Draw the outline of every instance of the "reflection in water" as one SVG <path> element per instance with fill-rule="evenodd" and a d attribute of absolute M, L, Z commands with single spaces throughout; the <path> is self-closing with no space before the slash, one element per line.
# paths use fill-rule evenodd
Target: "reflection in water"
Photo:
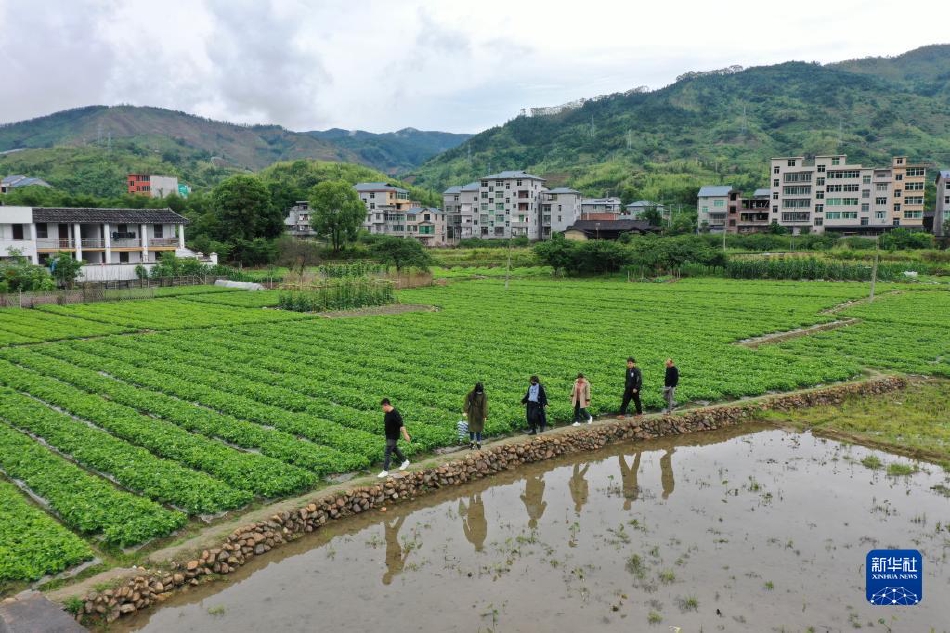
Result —
<path fill-rule="evenodd" d="M 675 448 L 668 448 L 665 453 L 660 459 L 661 477 L 663 491 L 661 496 L 665 501 L 673 492 L 675 484 L 671 460 L 673 452 L 675 452 Z"/>
<path fill-rule="evenodd" d="M 386 546 L 386 562 L 387 570 L 383 576 L 382 583 L 387 586 L 391 583 L 394 576 L 402 572 L 405 566 L 406 560 L 411 550 L 407 547 L 405 554 L 403 554 L 402 547 L 399 542 L 398 537 L 398 533 L 405 520 L 405 515 L 395 520 L 392 524 L 384 522 Z"/>
<path fill-rule="evenodd" d="M 543 500 L 545 485 L 542 474 L 526 478 L 525 492 L 520 497 L 524 503 L 529 517 L 529 527 L 535 529 L 547 505 Z"/>
<path fill-rule="evenodd" d="M 641 456 L 641 452 L 635 454 L 632 467 L 628 466 L 626 462 L 626 456 L 622 454 L 618 456 L 620 466 L 622 485 L 624 500 L 624 510 L 630 510 L 633 501 L 637 500 L 639 493 L 639 489 L 637 477 L 639 471 Z"/>
<path fill-rule="evenodd" d="M 482 551 L 487 534 L 487 523 L 484 506 L 480 493 L 475 493 L 469 497 L 467 508 L 462 501 L 459 501 L 460 509 L 460 515 L 464 516 L 463 529 L 466 538 L 474 547 L 476 551 Z"/>
<path fill-rule="evenodd" d="M 575 513 L 579 516 L 582 509 L 588 500 L 589 492 L 589 487 L 585 477 L 590 467 L 589 462 L 582 467 L 576 462 L 573 467 L 573 473 L 569 483 L 571 495 L 575 505 Z"/>

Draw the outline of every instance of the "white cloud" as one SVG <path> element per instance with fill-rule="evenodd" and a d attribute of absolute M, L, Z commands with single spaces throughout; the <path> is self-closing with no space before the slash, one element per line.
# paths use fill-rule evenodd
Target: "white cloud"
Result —
<path fill-rule="evenodd" d="M 931 0 L 915 3 L 912 9 L 848 0 L 831 5 L 818 0 L 800 0 L 793 7 L 743 0 L 727 3 L 620 3 L 609 0 L 590 0 L 563 10 L 553 3 L 483 0 L 477 4 L 438 0 L 44 0 L 0 0 L 0 66 L 3 70 L 0 121 L 12 121 L 93 103 L 155 105 L 237 122 L 278 123 L 297 130 L 341 127 L 385 131 L 408 126 L 455 131 L 478 131 L 514 116 L 521 107 L 549 105 L 645 85 L 661 87 L 685 71 L 775 63 L 792 59 L 824 62 L 871 55 L 894 55 L 943 38 L 940 20 L 922 19 L 928 15 L 942 15 L 941 5 Z M 895 28 L 895 17 L 911 16 L 905 27 Z"/>

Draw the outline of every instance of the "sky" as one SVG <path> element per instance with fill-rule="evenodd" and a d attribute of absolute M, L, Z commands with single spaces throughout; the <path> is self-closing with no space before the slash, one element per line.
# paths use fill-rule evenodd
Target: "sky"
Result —
<path fill-rule="evenodd" d="M 683 72 L 711 70 L 737 64 L 748 67 L 794 60 L 827 62 L 871 56 L 893 56 L 924 45 L 950 42 L 943 18 L 947 11 L 934 0 L 923 0 L 907 5 L 861 0 L 766 2 L 759 0 L 652 2 L 589 0 L 582 2 L 509 0 L 117 0 L 0 0 L 0 123 L 23 120 L 85 105 L 150 105 L 238 123 L 275 123 L 297 132 L 335 127 L 384 132 L 406 128 L 475 133 L 516 117 L 522 108 L 545 106 L 647 86 L 654 89 L 670 84 Z"/>

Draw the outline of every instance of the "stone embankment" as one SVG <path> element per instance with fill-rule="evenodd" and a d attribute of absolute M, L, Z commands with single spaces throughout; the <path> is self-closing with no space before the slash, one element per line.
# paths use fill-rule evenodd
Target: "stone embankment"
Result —
<path fill-rule="evenodd" d="M 904 388 L 906 381 L 899 377 L 885 376 L 868 380 L 768 397 L 760 400 L 693 409 L 676 414 L 604 422 L 537 436 L 523 442 L 501 443 L 441 465 L 391 476 L 383 482 L 368 486 L 355 486 L 345 491 L 322 497 L 294 511 L 281 512 L 264 521 L 244 526 L 231 533 L 219 547 L 206 549 L 193 559 L 176 563 L 171 571 L 156 571 L 138 576 L 118 588 L 85 595 L 82 612 L 76 618 L 113 620 L 165 600 L 182 587 L 200 584 L 203 580 L 234 572 L 251 559 L 318 529 L 328 522 L 418 497 L 435 490 L 476 480 L 529 463 L 537 462 L 568 454 L 595 450 L 614 442 L 646 439 L 718 429 L 754 419 L 760 411 L 840 404 L 849 395 L 876 395 Z"/>

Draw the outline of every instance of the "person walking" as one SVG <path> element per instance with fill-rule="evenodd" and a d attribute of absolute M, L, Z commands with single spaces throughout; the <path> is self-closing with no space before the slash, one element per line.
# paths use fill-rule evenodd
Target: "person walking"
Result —
<path fill-rule="evenodd" d="M 545 391 L 543 386 L 540 382 L 538 376 L 534 375 L 529 378 L 529 387 L 524 397 L 522 398 L 521 403 L 526 405 L 526 416 L 530 429 L 528 433 L 530 435 L 545 431 L 546 425 L 546 420 L 544 409 L 547 405 L 547 400 Z"/>
<path fill-rule="evenodd" d="M 468 428 L 470 443 L 470 449 L 481 449 L 482 432 L 484 431 L 484 425 L 487 418 L 487 399 L 482 382 L 477 382 L 473 390 L 469 392 L 466 397 L 463 409 L 468 421 Z"/>
<path fill-rule="evenodd" d="M 388 471 L 393 453 L 402 462 L 399 471 L 405 471 L 411 463 L 398 448 L 398 440 L 401 433 L 406 442 L 411 442 L 411 438 L 405 427 L 400 413 L 391 404 L 387 397 L 381 400 L 381 406 L 384 412 L 385 441 L 384 468 L 377 476 L 383 478 L 389 475 Z"/>
<path fill-rule="evenodd" d="M 580 426 L 582 418 L 588 424 L 592 424 L 593 418 L 587 410 L 591 400 L 590 385 L 583 373 L 579 373 L 573 387 L 571 397 L 574 410 L 574 417 L 573 426 Z"/>
<path fill-rule="evenodd" d="M 636 361 L 634 357 L 628 357 L 626 365 L 625 380 L 625 386 L 622 403 L 620 410 L 619 418 L 625 418 L 631 399 L 635 405 L 636 415 L 642 415 L 642 407 L 640 393 L 642 386 L 642 371 L 636 366 Z"/>
<path fill-rule="evenodd" d="M 672 358 L 668 358 L 665 363 L 666 367 L 665 373 L 664 392 L 664 396 L 667 406 L 665 412 L 672 413 L 675 403 L 675 391 L 678 384 L 679 376 L 678 368 L 676 367 Z"/>

